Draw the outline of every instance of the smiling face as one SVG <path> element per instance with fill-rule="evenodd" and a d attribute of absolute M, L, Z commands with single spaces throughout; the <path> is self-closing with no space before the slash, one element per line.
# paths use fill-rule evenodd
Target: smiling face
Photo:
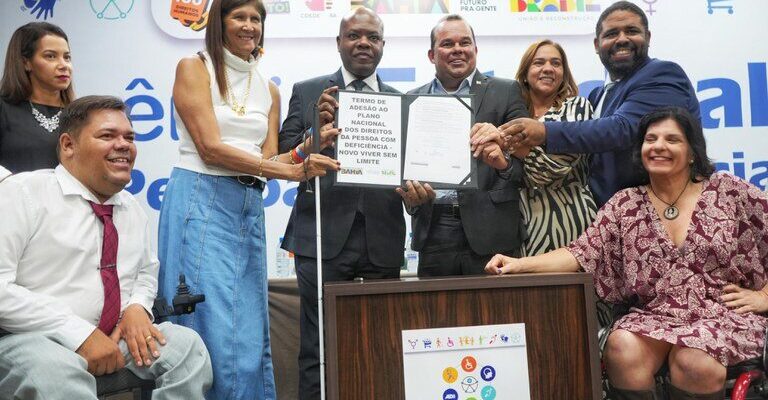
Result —
<path fill-rule="evenodd" d="M 123 189 L 131 181 L 131 171 L 136 158 L 137 152 L 134 142 L 134 132 L 128 119 L 123 111 L 107 109 L 90 112 L 86 123 L 76 135 L 68 132 L 62 133 L 60 139 L 60 156 L 62 165 L 102 202 L 106 200 Z"/>
<path fill-rule="evenodd" d="M 651 179 L 657 178 L 670 179 L 681 175 L 690 176 L 690 163 L 692 156 L 689 144 L 682 129 L 674 119 L 664 119 L 648 126 L 641 149 L 641 161 Z"/>
<path fill-rule="evenodd" d="M 354 14 L 348 17 L 342 22 L 337 40 L 337 46 L 344 68 L 353 74 L 356 78 L 363 79 L 373 74 L 383 55 L 383 48 L 385 44 L 383 37 L 383 26 L 379 18 L 367 9 L 359 9 Z"/>
<path fill-rule="evenodd" d="M 535 98 L 548 99 L 554 97 L 560 89 L 563 83 L 564 69 L 562 56 L 556 47 L 549 45 L 542 45 L 536 52 L 526 74 L 526 79 L 530 87 L 531 93 Z"/>
<path fill-rule="evenodd" d="M 25 59 L 24 66 L 28 74 L 32 86 L 49 92 L 66 90 L 71 84 L 72 80 L 72 68 L 70 50 L 67 42 L 64 38 L 54 35 L 49 34 L 42 37 L 38 40 L 34 54 L 30 59 Z"/>
<path fill-rule="evenodd" d="M 435 65 L 437 77 L 446 90 L 452 91 L 457 90 L 462 80 L 467 78 L 476 68 L 477 49 L 470 26 L 464 20 L 448 20 L 441 23 L 435 30 L 435 43 L 433 48 L 429 50 L 428 55 L 431 62 Z"/>
<path fill-rule="evenodd" d="M 232 53 L 241 59 L 248 60 L 260 41 L 262 33 L 262 17 L 254 4 L 247 4 L 234 9 L 224 17 L 224 46 Z"/>
<path fill-rule="evenodd" d="M 612 13 L 602 22 L 600 35 L 593 42 L 603 64 L 608 71 L 612 80 L 621 79 L 633 70 L 648 57 L 648 49 L 650 38 L 650 32 L 645 29 L 639 15 L 629 11 L 620 10 Z"/>

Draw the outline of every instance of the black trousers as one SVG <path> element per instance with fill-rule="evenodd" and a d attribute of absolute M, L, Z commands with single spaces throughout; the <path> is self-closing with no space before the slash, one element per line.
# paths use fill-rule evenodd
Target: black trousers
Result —
<path fill-rule="evenodd" d="M 470 247 L 461 223 L 461 216 L 451 206 L 435 205 L 429 232 L 425 245 L 419 253 L 419 263 L 417 276 L 424 277 L 483 274 L 485 266 L 495 254 L 482 255 L 474 252 Z M 519 256 L 519 249 L 503 253 L 509 256 Z"/>
<path fill-rule="evenodd" d="M 300 299 L 300 348 L 298 361 L 299 369 L 299 400 L 313 400 L 320 399 L 319 346 L 317 295 L 317 267 L 316 258 L 296 256 L 296 268 Z M 375 265 L 368 260 L 367 242 L 363 215 L 358 214 L 342 251 L 335 258 L 323 260 L 323 278 L 324 282 L 339 281 L 347 281 L 359 277 L 366 279 L 378 279 L 399 278 L 401 265 L 381 266 Z"/>

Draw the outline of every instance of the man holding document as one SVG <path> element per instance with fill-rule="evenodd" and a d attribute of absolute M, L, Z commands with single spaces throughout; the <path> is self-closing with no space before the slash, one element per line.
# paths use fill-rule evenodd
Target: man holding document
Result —
<path fill-rule="evenodd" d="M 401 199 L 390 187 L 381 189 L 344 186 L 334 186 L 334 172 L 320 179 L 323 271 L 325 281 L 351 280 L 358 276 L 366 279 L 398 277 L 403 260 L 405 229 Z M 280 132 L 280 152 L 294 149 L 299 158 L 311 149 L 305 145 L 304 135 L 313 126 L 314 106 L 322 94 L 327 100 L 336 89 L 370 92 L 398 92 L 394 89 L 382 83 L 375 71 L 384 51 L 383 25 L 379 17 L 369 9 L 359 8 L 342 19 L 337 44 L 343 67 L 333 74 L 314 78 L 295 84 L 290 101 L 288 114 Z M 314 182 L 302 182 L 300 186 L 281 247 L 295 253 L 297 277 L 301 301 L 300 323 L 301 341 L 299 356 L 299 400 L 320 399 L 319 350 L 317 297 L 315 194 L 307 189 Z M 325 126 L 321 131 L 321 146 L 331 143 L 337 130 Z M 323 154 L 333 157 L 333 147 L 327 147 L 322 150 Z"/>
<path fill-rule="evenodd" d="M 397 189 L 413 219 L 413 235 L 412 248 L 420 252 L 418 276 L 436 276 L 481 274 L 486 264 L 495 253 L 519 254 L 524 230 L 519 207 L 519 193 L 523 171 L 521 161 L 504 155 L 499 147 L 484 147 L 473 155 L 486 163 L 477 162 L 476 190 L 459 191 L 453 190 L 433 190 L 429 184 L 422 184 L 417 181 L 408 181 L 404 189 Z M 436 78 L 431 82 L 408 93 L 411 94 L 434 94 L 464 96 L 471 95 L 475 122 L 471 133 L 482 135 L 497 131 L 497 127 L 508 121 L 527 115 L 520 89 L 515 81 L 485 76 L 476 69 L 477 48 L 472 27 L 460 15 L 450 15 L 441 19 L 431 32 L 431 48 L 427 54 L 436 69 Z M 436 146 L 440 144 L 441 125 L 436 125 L 432 139 Z M 470 131 L 466 135 L 469 142 Z"/>

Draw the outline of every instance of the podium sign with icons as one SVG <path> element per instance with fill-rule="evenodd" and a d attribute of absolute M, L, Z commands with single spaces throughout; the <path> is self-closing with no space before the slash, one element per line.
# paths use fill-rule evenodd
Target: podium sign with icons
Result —
<path fill-rule="evenodd" d="M 439 400 L 473 400 L 530 399 L 529 379 L 525 332 L 525 323 L 515 324 L 473 326 L 449 328 L 402 330 L 405 395 L 406 400 L 434 399 Z"/>

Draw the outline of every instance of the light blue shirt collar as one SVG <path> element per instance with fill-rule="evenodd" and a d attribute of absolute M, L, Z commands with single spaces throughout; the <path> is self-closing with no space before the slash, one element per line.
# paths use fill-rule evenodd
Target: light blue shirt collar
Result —
<path fill-rule="evenodd" d="M 477 71 L 476 69 L 466 78 L 462 81 L 459 87 L 456 91 L 452 92 L 447 91 L 436 76 L 433 80 L 430 89 L 430 94 L 455 94 L 460 95 L 469 94 L 472 83 Z"/>

